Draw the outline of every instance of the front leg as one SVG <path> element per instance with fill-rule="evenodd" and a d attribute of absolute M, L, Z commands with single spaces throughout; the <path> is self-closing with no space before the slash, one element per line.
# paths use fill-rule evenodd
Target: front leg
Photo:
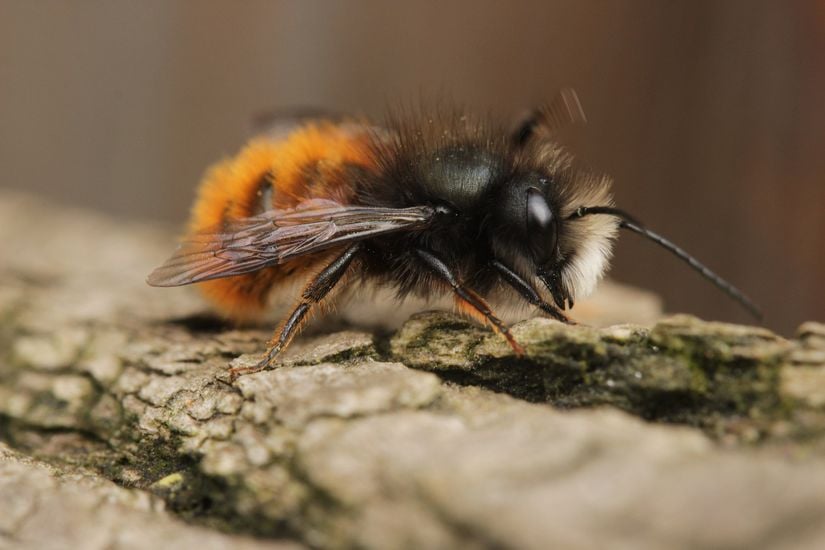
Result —
<path fill-rule="evenodd" d="M 451 286 L 456 296 L 457 304 L 462 311 L 491 324 L 493 328 L 503 336 L 517 355 L 524 355 L 524 350 L 514 338 L 504 323 L 494 315 L 490 307 L 482 297 L 462 284 L 447 265 L 429 251 L 418 249 L 414 252 L 438 277 Z"/>
<path fill-rule="evenodd" d="M 319 305 L 341 279 L 354 258 L 361 249 L 362 243 L 355 243 L 349 247 L 331 262 L 307 284 L 302 293 L 299 302 L 285 322 L 281 325 L 278 337 L 272 341 L 265 357 L 256 366 L 234 368 L 230 370 L 230 375 L 233 380 L 243 374 L 258 372 L 271 366 L 275 359 L 289 344 L 302 327 L 310 310 L 314 306 Z"/>
<path fill-rule="evenodd" d="M 538 291 L 527 281 L 514 271 L 498 260 L 494 260 L 491 265 L 502 277 L 504 281 L 517 291 L 520 295 L 532 305 L 540 309 L 555 319 L 568 324 L 576 324 L 563 313 L 559 309 L 542 299 Z"/>

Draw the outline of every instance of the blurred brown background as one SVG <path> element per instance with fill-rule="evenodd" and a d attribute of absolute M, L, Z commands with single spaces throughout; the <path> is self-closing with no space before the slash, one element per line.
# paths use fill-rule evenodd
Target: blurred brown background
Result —
<path fill-rule="evenodd" d="M 617 202 L 695 254 L 763 304 L 770 327 L 789 334 L 802 320 L 825 317 L 825 150 L 825 3 L 813 1 L 541 1 L 523 2 L 243 1 L 0 1 L 0 185 L 33 191 L 119 215 L 182 223 L 203 168 L 240 146 L 252 115 L 278 106 L 319 106 L 380 116 L 387 105 L 423 96 L 446 95 L 474 109 L 510 118 L 566 85 L 577 89 L 590 121 L 586 128 L 570 130 L 569 143 L 590 166 L 615 176 Z M 665 297 L 667 308 L 730 321 L 749 321 L 743 312 L 679 262 L 632 235 L 623 236 L 611 275 L 619 280 L 653 289 Z"/>

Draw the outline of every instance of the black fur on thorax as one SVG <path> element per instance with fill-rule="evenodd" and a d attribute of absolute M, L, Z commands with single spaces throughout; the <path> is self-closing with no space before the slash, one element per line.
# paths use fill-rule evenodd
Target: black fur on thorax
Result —
<path fill-rule="evenodd" d="M 496 207 L 496 196 L 499 190 L 512 176 L 514 149 L 503 136 L 507 133 L 488 124 L 481 124 L 450 112 L 432 117 L 392 118 L 387 125 L 387 131 L 375 140 L 373 149 L 375 173 L 366 176 L 358 187 L 357 201 L 365 205 L 403 207 L 429 205 L 440 213 L 431 225 L 421 230 L 384 236 L 368 241 L 363 259 L 366 276 L 380 278 L 392 283 L 402 296 L 412 292 L 426 296 L 434 290 L 447 291 L 442 282 L 435 279 L 413 251 L 417 249 L 425 249 L 435 254 L 451 267 L 462 280 L 481 293 L 487 293 L 498 279 L 487 267 L 492 254 L 489 246 L 490 214 Z"/>

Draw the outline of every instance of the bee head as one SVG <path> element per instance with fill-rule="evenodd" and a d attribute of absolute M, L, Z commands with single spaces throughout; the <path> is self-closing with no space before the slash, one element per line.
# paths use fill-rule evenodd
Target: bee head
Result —
<path fill-rule="evenodd" d="M 576 299 L 588 295 L 593 289 L 606 270 L 618 228 L 617 220 L 605 216 L 576 219 L 569 219 L 579 206 L 590 204 L 610 204 L 609 180 L 565 172 L 552 176 L 534 169 L 504 182 L 495 195 L 493 210 L 494 228 L 492 240 L 494 254 L 523 274 L 538 278 L 547 288 L 560 308 L 571 307 Z"/>

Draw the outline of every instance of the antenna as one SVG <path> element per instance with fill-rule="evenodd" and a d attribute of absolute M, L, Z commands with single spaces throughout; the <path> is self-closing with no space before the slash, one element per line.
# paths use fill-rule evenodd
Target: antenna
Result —
<path fill-rule="evenodd" d="M 715 273 L 687 252 L 664 237 L 645 227 L 632 216 L 620 209 L 607 206 L 594 206 L 592 207 L 580 207 L 567 219 L 578 219 L 590 215 L 600 214 L 613 216 L 620 220 L 620 227 L 632 231 L 649 239 L 681 259 L 746 309 L 758 320 L 762 320 L 763 314 L 758 306 L 740 290 Z"/>

